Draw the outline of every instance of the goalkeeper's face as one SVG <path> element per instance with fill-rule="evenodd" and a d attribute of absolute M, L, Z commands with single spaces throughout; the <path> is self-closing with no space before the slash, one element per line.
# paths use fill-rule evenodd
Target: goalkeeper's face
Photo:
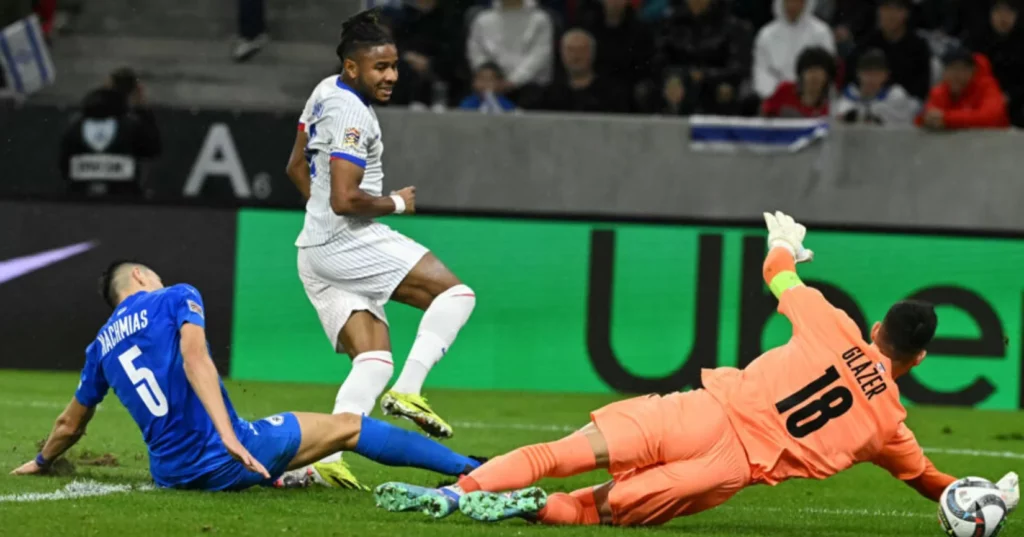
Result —
<path fill-rule="evenodd" d="M 375 102 L 382 103 L 388 102 L 391 98 L 393 89 L 398 79 L 398 56 L 396 47 L 391 44 L 365 48 L 356 55 L 355 60 L 346 60 L 346 70 L 356 83 L 356 90 L 366 97 Z"/>

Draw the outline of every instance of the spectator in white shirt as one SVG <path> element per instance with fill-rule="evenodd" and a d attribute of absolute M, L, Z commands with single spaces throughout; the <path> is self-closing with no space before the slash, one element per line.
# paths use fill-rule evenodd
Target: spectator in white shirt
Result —
<path fill-rule="evenodd" d="M 818 0 L 774 0 L 775 20 L 760 30 L 755 41 L 753 59 L 753 89 L 762 100 L 771 96 L 781 82 L 794 82 L 797 76 L 796 69 L 796 60 L 800 53 L 807 48 L 822 47 L 834 55 L 836 51 L 835 41 L 830 27 L 812 14 Z"/>
<path fill-rule="evenodd" d="M 495 62 L 507 76 L 500 89 L 500 93 L 516 93 L 527 87 L 545 86 L 552 81 L 554 69 L 554 24 L 549 13 L 537 5 L 537 0 L 494 0 L 492 6 L 480 12 L 471 22 L 467 44 L 467 57 L 471 68 L 474 72 L 487 62 Z"/>

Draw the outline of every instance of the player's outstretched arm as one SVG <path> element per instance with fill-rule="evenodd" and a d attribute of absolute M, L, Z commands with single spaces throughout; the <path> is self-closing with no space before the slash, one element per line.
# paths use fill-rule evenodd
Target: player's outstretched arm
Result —
<path fill-rule="evenodd" d="M 925 456 L 925 468 L 923 473 L 919 476 L 913 479 L 903 480 L 907 485 L 913 488 L 923 496 L 936 502 L 940 500 L 942 492 L 952 483 L 956 481 L 955 477 L 944 473 L 938 470 L 929 459 Z"/>
<path fill-rule="evenodd" d="M 230 454 L 249 469 L 269 479 L 269 474 L 260 462 L 253 457 L 237 438 L 220 389 L 219 377 L 212 359 L 208 353 L 204 329 L 194 324 L 186 323 L 181 326 L 181 350 L 187 379 L 209 415 L 225 447 Z"/>
<path fill-rule="evenodd" d="M 796 263 L 811 261 L 813 257 L 813 252 L 802 245 L 807 231 L 804 226 L 795 222 L 792 217 L 778 211 L 774 213 L 763 213 L 768 233 L 768 244 L 770 250 L 763 267 L 763 276 L 766 283 L 777 298 L 786 290 L 798 286 L 803 285 L 796 273 Z"/>
<path fill-rule="evenodd" d="M 925 455 L 912 431 L 905 424 L 901 424 L 895 434 L 871 462 L 887 471 L 894 477 L 902 481 L 925 497 L 935 501 L 939 500 L 944 489 L 957 480 L 953 476 L 940 472 Z"/>
<path fill-rule="evenodd" d="M 415 187 L 407 187 L 389 196 L 374 196 L 364 191 L 359 188 L 365 170 L 358 164 L 344 158 L 337 158 L 331 157 L 331 190 L 330 201 L 331 207 L 335 214 L 368 217 L 376 217 L 391 214 L 411 213 L 415 212 Z"/>
<path fill-rule="evenodd" d="M 304 130 L 298 130 L 288 162 L 286 169 L 286 173 L 301 194 L 305 200 L 309 200 L 311 183 L 310 170 L 309 166 L 305 158 L 305 148 L 308 142 L 308 136 Z"/>
<path fill-rule="evenodd" d="M 790 251 L 782 247 L 774 247 L 768 253 L 763 266 L 763 277 L 770 290 L 776 298 L 780 298 L 783 292 L 791 288 L 804 285 L 797 274 L 795 260 Z"/>
<path fill-rule="evenodd" d="M 84 435 L 87 425 L 93 416 L 96 409 L 85 406 L 78 402 L 77 398 L 73 398 L 57 419 L 43 447 L 35 459 L 26 463 L 13 471 L 11 475 L 28 475 L 45 473 L 51 464 L 77 442 Z"/>

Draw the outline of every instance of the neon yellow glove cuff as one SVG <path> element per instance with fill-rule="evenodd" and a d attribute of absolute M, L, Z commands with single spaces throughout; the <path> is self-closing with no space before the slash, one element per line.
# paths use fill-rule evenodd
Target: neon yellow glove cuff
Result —
<path fill-rule="evenodd" d="M 774 276 L 768 286 L 777 299 L 786 290 L 803 284 L 798 275 L 792 271 L 784 271 Z"/>

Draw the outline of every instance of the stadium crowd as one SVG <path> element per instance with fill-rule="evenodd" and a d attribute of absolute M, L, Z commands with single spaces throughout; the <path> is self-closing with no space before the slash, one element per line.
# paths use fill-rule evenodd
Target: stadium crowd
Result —
<path fill-rule="evenodd" d="M 515 109 L 677 115 L 701 114 L 788 117 L 835 116 L 843 121 L 883 125 L 914 124 L 931 129 L 1024 126 L 1024 36 L 1018 22 L 1019 0 L 489 0 L 485 1 L 397 0 L 385 7 L 386 22 L 392 29 L 401 52 L 402 79 L 393 102 L 416 106 L 456 106 L 488 112 L 507 112 Z"/>

